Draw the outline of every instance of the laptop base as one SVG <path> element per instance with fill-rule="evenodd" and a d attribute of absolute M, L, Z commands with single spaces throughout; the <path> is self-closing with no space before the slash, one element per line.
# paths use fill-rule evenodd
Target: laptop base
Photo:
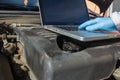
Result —
<path fill-rule="evenodd" d="M 106 32 L 106 33 L 98 31 L 94 31 L 92 32 L 83 30 L 73 31 L 69 31 L 65 30 L 55 27 L 53 26 L 55 25 L 48 25 L 44 26 L 45 29 L 55 32 L 62 35 L 67 36 L 80 41 L 90 41 L 101 40 L 115 38 L 120 38 L 120 33 L 119 35 L 113 34 L 109 33 L 111 32 Z"/>

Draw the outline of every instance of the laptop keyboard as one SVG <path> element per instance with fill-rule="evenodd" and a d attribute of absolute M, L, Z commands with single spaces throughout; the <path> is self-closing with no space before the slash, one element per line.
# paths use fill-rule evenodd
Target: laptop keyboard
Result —
<path fill-rule="evenodd" d="M 77 31 L 78 29 L 78 25 L 56 25 L 57 28 L 66 29 L 64 30 L 73 31 Z"/>

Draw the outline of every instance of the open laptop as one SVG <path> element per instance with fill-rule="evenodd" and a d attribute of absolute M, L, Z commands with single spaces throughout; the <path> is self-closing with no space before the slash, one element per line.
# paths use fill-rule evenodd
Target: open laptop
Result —
<path fill-rule="evenodd" d="M 120 37 L 115 35 L 96 31 L 92 32 L 87 31 L 83 30 L 78 30 L 78 26 L 84 22 L 90 19 L 89 18 L 89 17 L 86 5 L 85 0 L 39 0 L 40 12 L 40 16 L 42 20 L 41 19 L 42 26 L 46 29 L 60 34 L 66 36 L 82 41 L 90 41 L 104 39 L 115 38 Z"/>

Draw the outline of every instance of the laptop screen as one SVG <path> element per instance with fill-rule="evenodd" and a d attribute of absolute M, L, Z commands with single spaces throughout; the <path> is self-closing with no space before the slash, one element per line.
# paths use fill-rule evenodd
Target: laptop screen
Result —
<path fill-rule="evenodd" d="M 40 7 L 41 13 L 43 24 L 44 25 L 79 25 L 89 19 L 87 8 L 85 2 L 85 0 L 39 0 Z"/>

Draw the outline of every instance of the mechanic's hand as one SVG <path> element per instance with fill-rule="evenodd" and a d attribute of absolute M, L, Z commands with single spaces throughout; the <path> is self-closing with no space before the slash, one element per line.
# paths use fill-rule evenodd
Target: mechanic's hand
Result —
<path fill-rule="evenodd" d="M 93 19 L 86 22 L 82 24 L 78 27 L 79 31 L 81 29 L 89 30 L 87 31 L 101 30 L 113 31 L 117 30 L 117 29 L 114 23 L 111 19 L 112 18 L 95 18 L 97 19 Z"/>

